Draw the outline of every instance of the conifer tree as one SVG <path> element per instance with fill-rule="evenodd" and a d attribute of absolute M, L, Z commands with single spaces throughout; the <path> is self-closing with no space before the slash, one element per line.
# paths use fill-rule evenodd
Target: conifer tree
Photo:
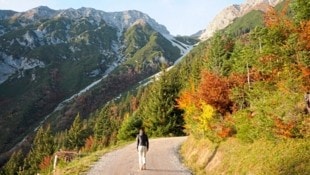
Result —
<path fill-rule="evenodd" d="M 43 160 L 46 156 L 49 156 L 53 154 L 55 150 L 55 146 L 53 136 L 49 125 L 45 130 L 41 126 L 38 130 L 35 137 L 31 150 L 27 156 L 26 160 L 25 161 L 25 168 L 28 173 L 29 171 L 29 174 L 36 174 L 39 170 L 39 165 Z"/>
<path fill-rule="evenodd" d="M 228 64 L 227 63 L 228 58 L 229 60 L 232 50 L 233 52 L 234 43 L 231 37 L 227 35 L 221 35 L 220 33 L 216 33 L 212 38 L 210 41 L 208 50 L 207 51 L 207 68 L 211 71 L 216 73 L 220 75 L 226 75 L 230 68 Z"/>
<path fill-rule="evenodd" d="M 98 117 L 97 116 L 96 122 L 94 128 L 94 137 L 96 141 L 105 145 L 109 144 L 108 143 L 108 139 L 112 132 L 111 133 L 112 128 L 111 124 L 112 124 L 109 117 L 109 109 L 110 105 L 108 105 L 101 109 L 101 110 Z"/>
<path fill-rule="evenodd" d="M 67 136 L 65 142 L 65 147 L 68 149 L 77 149 L 81 148 L 84 144 L 86 137 L 85 130 L 83 126 L 82 122 L 80 118 L 80 114 L 78 113 L 72 125 L 67 134 Z"/>
<path fill-rule="evenodd" d="M 181 116 L 181 111 L 175 107 L 177 102 L 175 100 L 179 92 L 181 85 L 178 79 L 176 74 L 169 74 L 165 71 L 163 71 L 160 77 L 151 86 L 148 90 L 146 95 L 144 99 L 141 103 L 141 113 L 136 114 L 143 118 L 144 124 L 150 134 L 156 136 L 162 136 L 170 134 L 177 135 L 182 134 L 183 120 Z"/>
<path fill-rule="evenodd" d="M 0 173 L 0 174 L 7 175 L 17 175 L 19 171 L 21 171 L 23 164 L 23 160 L 24 158 L 22 153 L 19 149 L 19 151 L 13 153 L 10 159 L 5 165 L 3 168 L 3 169 Z"/>

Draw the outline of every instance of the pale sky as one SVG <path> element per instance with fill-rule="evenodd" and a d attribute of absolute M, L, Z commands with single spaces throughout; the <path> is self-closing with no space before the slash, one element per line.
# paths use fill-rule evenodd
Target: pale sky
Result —
<path fill-rule="evenodd" d="M 0 0 L 0 10 L 12 10 L 20 12 L 25 11 L 40 6 L 48 6 L 49 8 L 57 10 L 71 8 L 77 9 L 83 7 L 90 7 L 107 12 L 111 12 L 129 10 L 138 10 L 149 15 L 150 17 L 154 19 L 159 23 L 166 26 L 169 31 L 172 35 L 191 35 L 205 28 L 214 17 L 218 13 L 224 8 L 230 5 L 243 3 L 246 0 Z"/>

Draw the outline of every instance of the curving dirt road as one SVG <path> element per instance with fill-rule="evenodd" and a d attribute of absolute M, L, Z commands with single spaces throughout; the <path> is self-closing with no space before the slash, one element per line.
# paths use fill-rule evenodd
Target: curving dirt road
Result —
<path fill-rule="evenodd" d="M 131 144 L 121 149 L 105 154 L 91 169 L 87 174 L 90 175 L 190 175 L 191 173 L 187 168 L 182 165 L 179 158 L 178 152 L 180 144 L 185 141 L 186 137 L 172 137 L 170 138 L 166 138 L 150 139 L 150 147 L 146 158 L 147 165 L 147 169 L 140 171 L 138 168 L 138 154 L 136 148 L 136 143 Z"/>

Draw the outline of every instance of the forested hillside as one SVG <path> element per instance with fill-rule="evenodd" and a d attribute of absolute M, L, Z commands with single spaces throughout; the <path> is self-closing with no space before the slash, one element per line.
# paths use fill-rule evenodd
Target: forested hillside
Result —
<path fill-rule="evenodd" d="M 198 79 L 191 76 L 186 88 L 182 90 L 178 100 L 178 106 L 184 110 L 184 116 L 186 132 L 190 134 L 190 139 L 184 144 L 182 151 L 187 164 L 198 174 L 309 174 L 310 120 L 310 112 L 304 97 L 310 89 L 310 15 L 310 5 L 307 1 L 297 0 L 291 2 L 286 0 L 280 7 L 278 11 L 271 8 L 263 16 L 264 26 L 254 28 L 248 33 L 235 37 L 226 33 L 218 33 L 200 48 L 203 66 Z"/>
<path fill-rule="evenodd" d="M 181 63 L 166 71 L 166 67 L 162 67 L 162 73 L 154 77 L 152 81 L 142 85 L 137 89 L 133 89 L 119 99 L 115 99 L 83 120 L 77 115 L 70 129 L 63 132 L 54 132 L 48 124 L 38 130 L 32 147 L 29 153 L 16 152 L 4 167 L 3 174 L 10 174 L 17 172 L 24 174 L 47 173 L 51 171 L 53 154 L 60 149 L 67 150 L 77 150 L 86 154 L 124 140 L 133 140 L 137 133 L 137 128 L 144 126 L 149 136 L 157 136 L 190 135 L 189 140 L 182 146 L 182 154 L 187 165 L 197 174 L 310 174 L 309 164 L 310 130 L 310 113 L 307 109 L 304 97 L 306 93 L 310 91 L 310 5 L 307 0 L 296 0 L 291 2 L 287 1 L 280 5 L 278 10 L 271 8 L 264 14 L 260 14 L 263 22 L 258 26 L 245 26 L 240 29 L 232 26 L 227 30 L 219 31 L 210 39 L 201 43 L 183 59 Z M 256 16 L 258 12 L 251 12 Z M 132 52 L 127 50 L 128 55 Z"/>

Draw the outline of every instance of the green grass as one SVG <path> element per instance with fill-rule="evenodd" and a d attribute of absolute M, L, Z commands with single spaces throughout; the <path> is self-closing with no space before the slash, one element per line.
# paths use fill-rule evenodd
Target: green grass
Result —
<path fill-rule="evenodd" d="M 272 174 L 276 175 L 297 174 L 310 174 L 310 141 L 306 139 L 290 139 L 276 142 L 261 140 L 256 141 L 252 144 L 242 144 L 236 140 L 232 140 L 223 144 L 221 151 L 225 154 L 223 161 L 222 166 L 219 167 L 217 172 L 227 172 L 227 174 L 233 174 L 237 173 L 244 174 Z"/>
<path fill-rule="evenodd" d="M 197 174 L 251 174 L 255 175 L 266 174 L 281 175 L 306 174 L 310 173 L 310 139 L 290 139 L 274 141 L 261 140 L 257 140 L 252 143 L 244 143 L 237 139 L 233 138 L 221 143 L 216 151 L 216 145 L 206 140 L 196 140 L 191 138 L 182 146 L 182 151 L 186 164 Z M 213 157 L 211 156 L 215 153 Z M 211 160 L 210 162 L 206 160 Z"/>
<path fill-rule="evenodd" d="M 94 152 L 86 153 L 81 153 L 77 158 L 72 161 L 68 163 L 61 161 L 57 164 L 56 173 L 56 174 L 67 175 L 73 175 L 86 174 L 89 170 L 91 166 L 92 165 L 100 159 L 103 155 L 107 153 L 126 146 L 131 143 L 132 143 L 132 141 L 130 142 L 122 142 L 117 144 Z M 43 172 L 40 174 L 47 174 L 45 175 L 52 173 L 52 169 L 51 169 L 47 172 Z"/>
<path fill-rule="evenodd" d="M 263 12 L 256 10 L 255 10 L 248 13 L 242 17 L 238 18 L 231 24 L 226 28 L 224 30 L 229 33 L 236 35 L 247 33 L 253 29 L 258 26 L 263 26 Z"/>

